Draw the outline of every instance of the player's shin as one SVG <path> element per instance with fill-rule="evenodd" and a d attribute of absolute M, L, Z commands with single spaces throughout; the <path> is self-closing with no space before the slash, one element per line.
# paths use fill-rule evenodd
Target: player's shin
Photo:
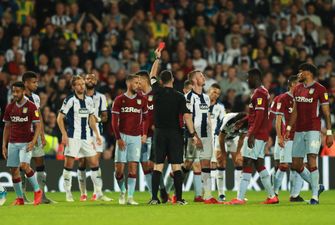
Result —
<path fill-rule="evenodd" d="M 86 195 L 87 197 L 86 182 L 86 169 L 84 166 L 83 168 L 79 167 L 77 171 L 77 175 L 78 179 L 79 188 L 81 195 L 81 196 Z"/>
<path fill-rule="evenodd" d="M 125 193 L 126 192 L 125 183 L 124 175 L 123 174 L 119 174 L 115 173 L 115 177 L 117 181 L 119 187 L 122 193 Z"/>
<path fill-rule="evenodd" d="M 274 190 L 277 195 L 278 195 L 280 187 L 281 187 L 282 182 L 285 172 L 286 174 L 287 168 L 280 166 L 278 170 L 276 171 L 274 181 Z"/>
<path fill-rule="evenodd" d="M 290 176 L 291 188 L 290 193 L 291 197 L 295 197 L 294 198 L 298 197 L 302 188 L 304 180 L 302 178 L 296 171 L 292 170 L 291 171 Z"/>
<path fill-rule="evenodd" d="M 302 170 L 298 171 L 301 177 L 307 182 L 311 185 L 312 185 L 311 182 L 312 182 L 311 180 L 310 171 L 305 167 L 303 167 Z"/>
<path fill-rule="evenodd" d="M 30 172 L 26 173 L 26 176 L 31 185 L 32 185 L 34 192 L 36 192 L 40 190 L 39 183 L 38 185 L 37 179 L 33 170 L 30 170 Z"/>
<path fill-rule="evenodd" d="M 46 179 L 45 166 L 39 166 L 37 167 L 36 168 L 36 174 L 37 180 L 41 190 L 44 192 L 46 184 Z"/>
<path fill-rule="evenodd" d="M 239 190 L 237 196 L 237 197 L 239 200 L 243 200 L 245 199 L 245 195 L 251 179 L 252 175 L 252 167 L 245 167 L 243 170 L 242 174 L 242 178 L 240 184 Z"/>
<path fill-rule="evenodd" d="M 202 183 L 201 172 L 194 172 L 193 177 L 193 182 L 195 194 L 195 197 L 202 196 Z"/>
<path fill-rule="evenodd" d="M 63 185 L 65 192 L 69 193 L 71 192 L 72 182 L 72 169 L 68 168 L 65 168 L 64 166 L 63 173 L 64 183 Z"/>
<path fill-rule="evenodd" d="M 150 170 L 146 170 L 142 171 L 144 172 L 146 183 L 146 185 L 150 193 L 152 192 L 152 171 Z"/>
<path fill-rule="evenodd" d="M 219 197 L 221 195 L 225 195 L 225 168 L 221 167 L 218 167 L 217 169 L 217 173 L 216 180 Z"/>
<path fill-rule="evenodd" d="M 318 200 L 319 184 L 319 171 L 317 167 L 312 167 L 314 168 L 310 168 L 311 185 L 312 193 L 312 198 L 316 200 Z"/>
<path fill-rule="evenodd" d="M 13 178 L 13 187 L 16 194 L 17 198 L 23 198 L 23 194 L 22 183 L 20 176 L 19 178 Z"/>
<path fill-rule="evenodd" d="M 101 173 L 99 173 L 99 167 L 93 167 L 95 168 L 91 168 L 91 177 L 94 187 L 95 187 L 96 195 L 99 197 L 103 195 L 102 192 L 102 183 L 103 185 L 102 180 Z"/>
<path fill-rule="evenodd" d="M 235 167 L 234 176 L 234 186 L 233 190 L 236 191 L 238 190 L 240 185 L 242 173 L 242 166 L 237 166 Z"/>
<path fill-rule="evenodd" d="M 202 168 L 201 173 L 202 182 L 203 186 L 204 194 L 204 200 L 210 199 L 212 198 L 211 189 L 211 183 L 210 170 L 211 172 L 210 168 Z"/>
<path fill-rule="evenodd" d="M 165 186 L 166 188 L 167 193 L 169 193 L 171 190 L 174 184 L 174 177 L 172 171 L 167 178 L 167 181 Z"/>
<path fill-rule="evenodd" d="M 137 178 L 136 174 L 128 174 L 128 180 L 127 178 L 128 188 L 128 198 L 133 198 L 135 190 L 136 182 L 136 178 Z"/>
<path fill-rule="evenodd" d="M 268 194 L 269 199 L 270 198 L 273 198 L 275 195 L 274 191 L 271 184 L 271 179 L 269 174 L 265 167 L 264 166 L 262 167 L 257 169 L 258 172 L 260 176 L 261 180 L 262 183 L 264 187 Z"/>

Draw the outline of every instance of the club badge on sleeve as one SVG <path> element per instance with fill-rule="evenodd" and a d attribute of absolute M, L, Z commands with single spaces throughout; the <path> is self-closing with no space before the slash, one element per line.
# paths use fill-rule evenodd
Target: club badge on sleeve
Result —
<path fill-rule="evenodd" d="M 324 96 L 325 100 L 328 100 L 328 93 L 324 93 Z"/>
<path fill-rule="evenodd" d="M 38 117 L 39 117 L 39 111 L 37 110 L 35 110 L 35 116 Z"/>

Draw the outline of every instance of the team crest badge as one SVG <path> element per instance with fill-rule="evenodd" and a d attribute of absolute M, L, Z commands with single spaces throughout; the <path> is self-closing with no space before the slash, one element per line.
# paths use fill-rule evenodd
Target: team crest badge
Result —
<path fill-rule="evenodd" d="M 39 111 L 37 110 L 35 110 L 35 116 L 38 117 L 39 117 Z"/>
<path fill-rule="evenodd" d="M 141 105 L 142 102 L 141 99 L 137 99 L 137 104 L 140 105 Z"/>
<path fill-rule="evenodd" d="M 312 88 L 309 90 L 309 94 L 313 94 L 315 90 L 316 89 Z"/>
<path fill-rule="evenodd" d="M 328 93 L 324 93 L 324 96 L 325 100 L 328 100 Z"/>
<path fill-rule="evenodd" d="M 153 96 L 151 95 L 148 96 L 148 101 L 152 102 L 151 101 L 153 100 Z"/>
<path fill-rule="evenodd" d="M 257 103 L 258 105 L 262 105 L 262 98 L 257 98 Z"/>
<path fill-rule="evenodd" d="M 28 108 L 27 107 L 23 107 L 23 113 L 26 114 L 28 110 Z"/>
<path fill-rule="evenodd" d="M 277 103 L 277 109 L 278 111 L 281 107 L 281 103 Z"/>

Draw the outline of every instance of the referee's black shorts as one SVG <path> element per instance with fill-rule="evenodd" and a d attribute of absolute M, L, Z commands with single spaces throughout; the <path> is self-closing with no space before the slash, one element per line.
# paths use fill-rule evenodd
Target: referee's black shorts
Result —
<path fill-rule="evenodd" d="M 181 164 L 183 161 L 183 134 L 181 130 L 175 129 L 166 129 L 156 128 L 154 131 L 153 143 L 154 159 L 153 161 L 157 164 L 164 163 L 167 158 L 169 164 Z"/>

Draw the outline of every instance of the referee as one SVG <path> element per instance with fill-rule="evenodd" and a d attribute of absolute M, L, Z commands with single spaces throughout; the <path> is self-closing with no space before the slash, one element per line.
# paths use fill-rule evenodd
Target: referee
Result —
<path fill-rule="evenodd" d="M 188 203 L 182 199 L 182 187 L 183 181 L 181 169 L 181 165 L 183 161 L 183 133 L 181 129 L 181 116 L 182 116 L 190 133 L 197 145 L 202 144 L 195 131 L 190 111 L 186 108 L 186 99 L 182 94 L 173 89 L 173 83 L 174 79 L 172 73 L 169 71 L 165 70 L 160 73 L 160 81 L 163 86 L 160 86 L 155 75 L 156 75 L 158 70 L 161 52 L 161 48 L 155 51 L 156 57 L 150 75 L 154 96 L 154 124 L 155 128 L 154 132 L 153 143 L 154 158 L 155 162 L 152 178 L 152 198 L 148 204 L 154 205 L 161 204 L 157 196 L 158 191 L 165 160 L 167 157 L 168 163 L 172 165 L 172 170 L 174 174 L 174 180 L 175 192 L 177 200 L 177 204 L 184 205 Z"/>

